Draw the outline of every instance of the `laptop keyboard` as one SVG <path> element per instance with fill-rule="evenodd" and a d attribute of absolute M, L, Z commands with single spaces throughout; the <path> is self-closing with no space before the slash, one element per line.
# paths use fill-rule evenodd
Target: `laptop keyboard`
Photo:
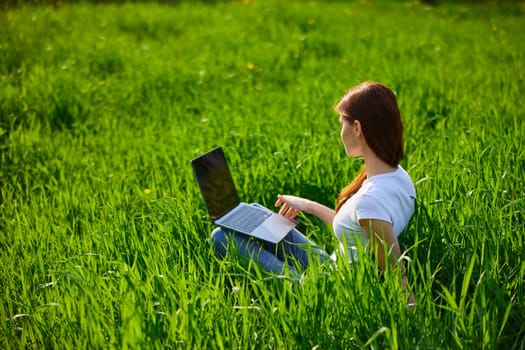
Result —
<path fill-rule="evenodd" d="M 253 231 L 272 214 L 270 213 L 265 214 L 261 209 L 254 208 L 249 206 L 247 206 L 233 212 L 228 218 L 227 222 L 230 227 L 234 230 L 248 233 Z"/>

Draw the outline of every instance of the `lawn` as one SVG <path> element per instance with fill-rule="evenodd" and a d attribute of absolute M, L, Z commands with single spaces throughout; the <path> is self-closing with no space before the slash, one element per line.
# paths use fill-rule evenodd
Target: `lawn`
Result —
<path fill-rule="evenodd" d="M 525 105 L 522 98 L 525 87 L 525 7 L 522 2 L 507 3 L 427 5 L 419 2 L 276 1 L 272 0 L 118 4 L 64 3 L 58 6 L 10 6 L 0 10 L 0 348 L 314 348 L 489 348 L 521 349 L 525 347 L 525 182 Z M 333 207 L 337 193 L 358 171 L 362 161 L 346 157 L 339 136 L 339 121 L 332 107 L 348 88 L 366 80 L 381 81 L 397 93 L 405 128 L 405 158 L 402 163 L 416 184 L 418 209 L 410 225 L 400 238 L 406 257 L 410 290 L 416 294 L 417 306 L 410 309 L 394 268 L 379 276 L 372 257 L 364 251 L 356 267 L 339 260 L 336 266 L 313 265 L 298 280 L 269 274 L 233 255 L 223 260 L 214 254 L 207 239 L 212 229 L 189 163 L 192 158 L 216 146 L 223 146 L 242 200 L 273 206 L 278 193 L 301 195 Z M 331 253 L 337 242 L 329 226 L 302 214 L 298 228 Z"/>

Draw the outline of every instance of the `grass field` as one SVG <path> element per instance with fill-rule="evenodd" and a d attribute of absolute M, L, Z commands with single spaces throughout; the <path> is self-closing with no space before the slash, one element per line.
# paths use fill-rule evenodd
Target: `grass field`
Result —
<path fill-rule="evenodd" d="M 86 4 L 3 8 L 0 13 L 0 146 L 1 150 L 0 273 L 0 348 L 323 348 L 452 348 L 523 349 L 525 345 L 525 184 L 525 106 L 523 99 L 525 68 L 525 5 L 440 5 L 431 7 L 415 2 L 328 2 L 235 1 L 208 3 L 96 5 Z M 406 127 L 406 158 L 402 164 L 415 181 L 418 194 L 418 213 L 400 239 L 406 251 L 410 289 L 416 293 L 417 307 L 409 310 L 395 270 L 379 276 L 370 255 L 363 254 L 358 267 L 339 261 L 336 269 L 313 265 L 299 281 L 269 274 L 232 256 L 224 261 L 215 256 L 207 240 L 212 229 L 188 161 L 214 146 L 223 145 L 243 200 L 272 206 L 278 193 L 298 194 L 332 206 L 338 192 L 360 168 L 360 161 L 346 158 L 339 137 L 339 124 L 333 106 L 347 89 L 365 80 L 381 81 L 396 90 Z M 330 252 L 337 246 L 330 228 L 313 217 L 301 216 L 300 229 Z"/>

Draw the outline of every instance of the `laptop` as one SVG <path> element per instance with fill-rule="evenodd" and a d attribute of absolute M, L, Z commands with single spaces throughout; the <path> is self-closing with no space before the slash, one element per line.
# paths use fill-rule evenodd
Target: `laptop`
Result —
<path fill-rule="evenodd" d="M 191 164 L 208 212 L 211 221 L 218 226 L 273 243 L 281 241 L 296 225 L 296 221 L 273 212 L 267 208 L 254 206 L 240 201 L 232 176 L 226 161 L 222 147 L 217 147 L 192 160 Z"/>

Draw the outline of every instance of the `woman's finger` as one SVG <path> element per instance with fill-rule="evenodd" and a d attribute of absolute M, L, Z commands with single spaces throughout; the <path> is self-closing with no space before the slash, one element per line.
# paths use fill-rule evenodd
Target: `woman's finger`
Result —
<path fill-rule="evenodd" d="M 286 216 L 293 219 L 294 218 L 298 215 L 299 211 L 298 210 L 291 207 L 286 211 L 286 213 L 285 217 Z"/>
<path fill-rule="evenodd" d="M 284 203 L 281 210 L 282 211 L 282 215 L 287 216 L 288 216 L 291 210 L 293 210 L 293 209 L 289 204 L 285 203 Z"/>

